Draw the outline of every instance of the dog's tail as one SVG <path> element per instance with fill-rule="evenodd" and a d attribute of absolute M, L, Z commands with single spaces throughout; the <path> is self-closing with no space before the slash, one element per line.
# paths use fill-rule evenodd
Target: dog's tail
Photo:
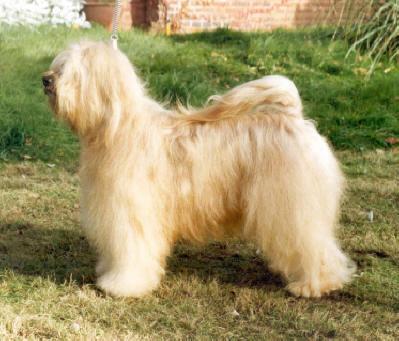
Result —
<path fill-rule="evenodd" d="M 274 75 L 276 76 L 269 76 L 253 81 L 246 83 L 234 88 L 222 96 L 213 96 L 209 98 L 210 105 L 202 109 L 191 111 L 179 106 L 180 111 L 186 115 L 181 115 L 182 120 L 188 123 L 218 121 L 225 118 L 232 118 L 241 115 L 264 115 L 279 114 L 297 117 L 302 117 L 302 103 L 297 89 L 294 83 L 287 78 L 282 76 Z"/>

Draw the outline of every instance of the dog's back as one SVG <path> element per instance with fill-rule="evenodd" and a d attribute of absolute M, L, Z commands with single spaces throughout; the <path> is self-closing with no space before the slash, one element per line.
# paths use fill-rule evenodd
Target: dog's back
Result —
<path fill-rule="evenodd" d="M 184 115 L 179 116 L 179 121 L 183 124 L 212 122 L 221 120 L 238 118 L 236 116 L 247 115 L 266 115 L 277 114 L 290 115 L 298 117 L 302 117 L 302 105 L 299 93 L 294 83 L 287 78 L 282 76 L 274 75 L 264 77 L 260 79 L 245 83 L 232 89 L 222 96 L 213 96 L 208 99 L 209 105 L 201 109 L 190 111 L 180 106 L 180 110 Z"/>

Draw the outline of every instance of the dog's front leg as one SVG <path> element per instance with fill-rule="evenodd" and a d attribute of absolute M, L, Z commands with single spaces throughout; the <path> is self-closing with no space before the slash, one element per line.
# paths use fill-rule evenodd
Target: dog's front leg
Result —
<path fill-rule="evenodd" d="M 140 297 L 151 291 L 157 287 L 164 272 L 163 265 L 164 262 L 162 258 L 151 246 L 151 241 L 146 240 L 145 235 L 141 235 L 135 231 L 132 233 L 122 233 L 122 235 L 113 235 L 113 239 L 107 249 L 100 250 L 100 258 L 97 269 L 103 272 L 98 279 L 97 284 L 103 291 L 114 296 L 127 296 Z"/>
<path fill-rule="evenodd" d="M 135 226 L 127 216 L 123 214 L 123 210 L 119 210 L 116 214 L 110 215 L 113 219 L 103 219 L 94 223 L 89 224 L 90 228 L 86 230 L 90 241 L 94 244 L 97 250 L 99 258 L 96 270 L 99 277 L 97 281 L 97 286 L 105 292 L 114 296 L 127 296 L 140 297 L 151 291 L 157 287 L 164 272 L 163 267 L 167 249 L 165 239 L 163 237 L 162 230 L 156 222 L 152 222 L 152 226 Z M 137 220 L 132 220 L 139 224 Z"/>

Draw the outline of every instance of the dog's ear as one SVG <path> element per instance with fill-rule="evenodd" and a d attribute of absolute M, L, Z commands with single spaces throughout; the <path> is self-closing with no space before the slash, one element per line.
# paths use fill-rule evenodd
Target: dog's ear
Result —
<path fill-rule="evenodd" d="M 119 51 L 113 49 L 108 44 L 96 42 L 82 42 L 73 46 L 58 56 L 53 64 L 60 65 L 60 77 L 57 83 L 57 91 L 56 110 L 58 116 L 68 122 L 71 127 L 80 135 L 84 135 L 91 131 L 96 130 L 100 126 L 106 129 L 106 141 L 111 143 L 119 126 L 123 113 L 131 112 L 138 108 L 142 108 L 142 102 L 144 98 L 144 89 L 127 57 Z"/>
<path fill-rule="evenodd" d="M 105 143 L 111 144 L 119 127 L 123 114 L 131 113 L 136 108 L 141 108 L 144 97 L 144 89 L 131 64 L 128 58 L 118 50 L 114 50 L 110 45 L 103 43 L 94 43 L 82 53 L 82 63 L 85 67 L 87 72 L 81 80 L 82 92 L 88 94 L 85 105 L 90 116 L 90 120 L 85 123 L 92 124 L 92 127 L 100 122 L 105 130 Z"/>
<path fill-rule="evenodd" d="M 107 90 L 109 90 L 109 72 L 105 67 L 106 61 L 102 61 L 100 57 L 104 57 L 104 51 L 98 48 L 99 43 L 87 42 L 82 42 L 72 46 L 57 57 L 53 63 L 59 70 L 60 75 L 56 85 L 57 90 L 56 103 L 56 111 L 58 116 L 67 122 L 76 133 L 80 135 L 85 135 L 88 130 L 96 127 L 109 110 L 111 99 Z"/>
<path fill-rule="evenodd" d="M 85 110 L 84 105 L 85 101 L 81 100 L 84 95 L 83 92 L 85 73 L 86 71 L 80 60 L 80 52 L 76 45 L 58 55 L 53 62 L 52 69 L 59 74 L 59 76 L 56 82 L 56 115 L 61 119 L 67 122 L 75 132 L 80 133 L 86 130 L 87 122 L 85 122 L 87 118 L 81 113 Z"/>

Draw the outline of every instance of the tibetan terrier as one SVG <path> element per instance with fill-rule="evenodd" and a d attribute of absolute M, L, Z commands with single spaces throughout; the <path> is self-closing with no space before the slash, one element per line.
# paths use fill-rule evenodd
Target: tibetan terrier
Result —
<path fill-rule="evenodd" d="M 210 240 L 219 240 L 233 235 L 254 243 L 262 253 L 270 269 L 280 274 L 287 281 L 287 289 L 296 296 L 316 297 L 342 287 L 350 278 L 354 268 L 341 250 L 334 236 L 337 224 L 340 200 L 344 185 L 343 175 L 328 143 L 317 131 L 313 123 L 303 117 L 301 100 L 295 84 L 283 76 L 269 76 L 243 84 L 220 96 L 212 96 L 205 108 L 169 110 L 150 98 L 127 57 L 107 44 L 99 42 L 80 42 L 59 54 L 43 77 L 44 90 L 57 117 L 67 122 L 80 139 L 81 214 L 85 234 L 98 253 L 97 284 L 105 292 L 115 296 L 142 296 L 157 288 L 164 273 L 166 259 L 177 239 L 203 244 Z"/>

